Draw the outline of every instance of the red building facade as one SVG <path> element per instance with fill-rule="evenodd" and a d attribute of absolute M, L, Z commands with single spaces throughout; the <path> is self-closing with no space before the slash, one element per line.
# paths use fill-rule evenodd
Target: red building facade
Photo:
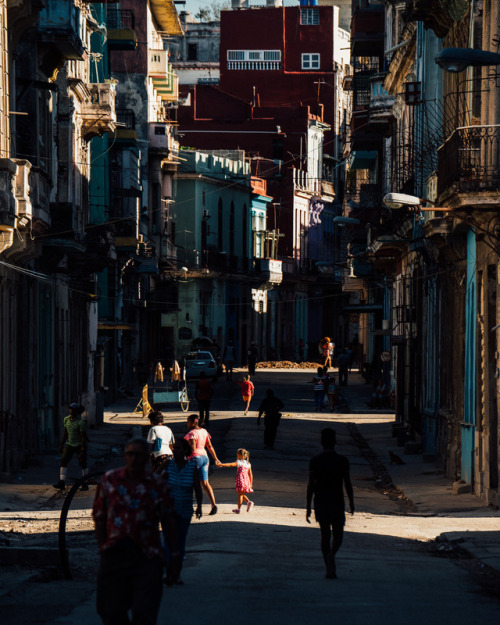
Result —
<path fill-rule="evenodd" d="M 268 215 L 268 228 L 280 231 L 279 255 L 283 262 L 283 283 L 271 296 L 287 302 L 301 300 L 300 313 L 290 315 L 291 306 L 282 306 L 287 311 L 274 326 L 281 328 L 281 335 L 269 341 L 282 357 L 294 357 L 294 346 L 307 332 L 307 315 L 305 301 L 313 300 L 307 295 L 313 287 L 315 302 L 325 302 L 318 291 L 336 289 L 331 276 L 318 275 L 315 267 L 308 263 L 309 202 L 315 198 L 330 204 L 334 201 L 333 185 L 323 185 L 324 158 L 337 139 L 335 135 L 336 97 L 336 69 L 334 55 L 337 24 L 336 8 L 330 6 L 302 7 L 298 6 L 221 11 L 220 86 L 198 85 L 190 88 L 190 105 L 179 107 L 178 116 L 181 144 L 200 149 L 243 149 L 252 160 L 252 173 L 267 180 L 269 194 L 275 199 Z M 331 333 L 331 306 L 322 316 L 330 319 L 321 323 L 321 330 L 315 325 L 316 336 L 309 338 L 314 342 L 321 331 Z"/>

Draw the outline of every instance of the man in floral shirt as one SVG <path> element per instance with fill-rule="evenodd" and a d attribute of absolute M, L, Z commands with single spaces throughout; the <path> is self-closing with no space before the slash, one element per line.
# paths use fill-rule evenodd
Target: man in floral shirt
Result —
<path fill-rule="evenodd" d="M 132 621 L 146 625 L 155 625 L 161 600 L 162 588 L 163 554 L 158 523 L 163 525 L 173 557 L 172 568 L 168 575 L 176 577 L 179 561 L 172 505 L 166 482 L 148 468 L 149 444 L 143 439 L 131 439 L 124 448 L 125 467 L 109 471 L 102 478 L 97 489 L 93 507 L 96 537 L 101 557 L 97 582 L 97 611 L 105 625 L 115 625 L 129 623 L 128 611 L 132 612 Z"/>

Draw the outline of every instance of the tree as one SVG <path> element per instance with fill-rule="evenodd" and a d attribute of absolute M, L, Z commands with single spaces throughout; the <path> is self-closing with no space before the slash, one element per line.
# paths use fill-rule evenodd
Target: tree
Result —
<path fill-rule="evenodd" d="M 199 9 L 197 13 L 195 14 L 195 18 L 200 22 L 220 21 L 220 14 L 222 10 L 226 10 L 230 8 L 230 3 L 226 0 L 218 1 L 214 0 L 210 5 Z"/>

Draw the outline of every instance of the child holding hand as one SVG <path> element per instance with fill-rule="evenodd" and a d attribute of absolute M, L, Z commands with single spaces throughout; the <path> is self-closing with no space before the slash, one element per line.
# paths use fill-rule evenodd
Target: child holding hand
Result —
<path fill-rule="evenodd" d="M 235 482 L 235 487 L 238 497 L 237 509 L 233 509 L 233 513 L 240 514 L 240 509 L 243 503 L 246 502 L 246 508 L 248 513 L 253 508 L 254 504 L 247 496 L 247 494 L 253 492 L 253 475 L 249 459 L 250 453 L 245 449 L 241 448 L 237 450 L 237 458 L 235 462 L 229 463 L 225 463 L 217 462 L 217 466 L 226 468 L 233 467 L 237 467 Z"/>

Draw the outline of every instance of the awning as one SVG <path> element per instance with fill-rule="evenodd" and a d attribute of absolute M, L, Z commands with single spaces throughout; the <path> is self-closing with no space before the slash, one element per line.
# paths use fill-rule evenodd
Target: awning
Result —
<path fill-rule="evenodd" d="M 354 150 L 351 156 L 350 169 L 368 169 L 372 170 L 376 168 L 377 155 L 377 151 Z"/>
<path fill-rule="evenodd" d="M 129 324 L 118 322 L 98 322 L 98 330 L 132 330 L 133 326 Z"/>
<path fill-rule="evenodd" d="M 178 13 L 173 0 L 150 0 L 150 7 L 153 16 L 163 34 L 173 36 L 181 36 L 184 34 Z"/>
<path fill-rule="evenodd" d="M 371 313 L 380 312 L 378 311 L 383 311 L 383 304 L 359 304 L 357 305 L 348 305 L 343 307 L 343 312 Z"/>

